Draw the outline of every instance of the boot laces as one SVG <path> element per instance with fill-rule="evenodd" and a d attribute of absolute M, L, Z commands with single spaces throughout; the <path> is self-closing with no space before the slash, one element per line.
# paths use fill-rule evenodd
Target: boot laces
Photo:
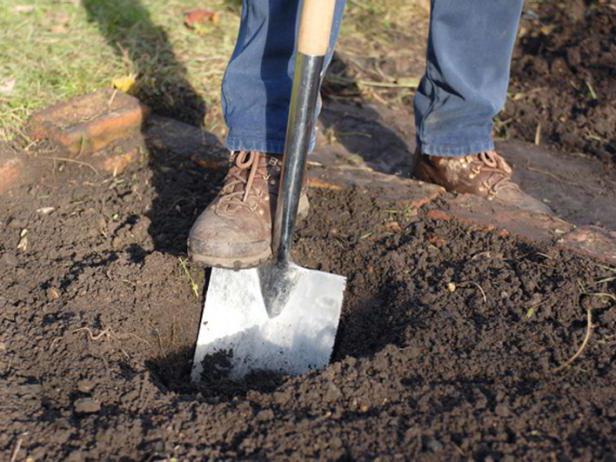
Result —
<path fill-rule="evenodd" d="M 507 163 L 494 151 L 480 152 L 473 160 L 471 167 L 472 174 L 476 175 L 482 172 L 487 172 L 490 174 L 482 181 L 482 185 L 487 191 L 490 196 L 496 195 L 498 191 L 507 188 L 516 188 L 518 186 L 510 180 L 511 169 Z"/>
<path fill-rule="evenodd" d="M 244 207 L 254 211 L 258 201 L 249 200 L 252 196 L 261 197 L 262 191 L 258 188 L 253 188 L 254 184 L 256 178 L 261 177 L 267 181 L 268 178 L 267 169 L 259 168 L 261 156 L 260 152 L 248 151 L 240 151 L 235 155 L 234 164 L 229 171 L 225 179 L 220 198 L 216 206 L 216 211 L 222 214 L 234 213 L 239 208 Z"/>

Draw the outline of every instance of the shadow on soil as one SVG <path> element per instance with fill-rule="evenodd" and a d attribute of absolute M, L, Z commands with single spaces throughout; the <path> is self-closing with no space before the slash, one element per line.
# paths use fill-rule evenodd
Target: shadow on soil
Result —
<path fill-rule="evenodd" d="M 179 256 L 186 256 L 188 234 L 199 213 L 206 208 L 215 197 L 220 189 L 226 172 L 225 169 L 208 169 L 200 165 L 188 156 L 159 146 L 156 138 L 151 131 L 146 131 L 146 141 L 150 154 L 149 165 L 153 173 L 152 181 L 156 191 L 156 196 L 152 204 L 151 210 L 147 214 L 151 221 L 149 232 L 153 239 L 156 250 Z M 222 145 L 218 144 L 210 149 L 223 150 Z"/>
<path fill-rule="evenodd" d="M 379 172 L 408 176 L 412 173 L 413 139 L 405 140 L 405 136 L 384 120 L 377 110 L 363 98 L 358 84 L 355 78 L 350 74 L 348 65 L 335 53 L 322 89 L 325 104 L 321 113 L 320 118 L 327 139 L 341 144 L 350 154 L 359 156 L 368 166 Z"/>
<path fill-rule="evenodd" d="M 164 28 L 153 23 L 149 12 L 139 0 L 82 0 L 82 4 L 87 13 L 89 21 L 95 22 L 111 48 L 119 55 L 129 60 L 139 76 L 140 80 L 147 83 L 138 87 L 136 95 L 140 100 L 150 106 L 154 112 L 170 116 L 197 126 L 201 126 L 206 112 L 206 106 L 202 97 L 197 93 L 188 80 L 186 67 L 177 59 Z"/>
<path fill-rule="evenodd" d="M 152 222 L 149 231 L 153 239 L 156 250 L 177 255 L 186 255 L 186 240 L 191 226 L 198 213 L 206 207 L 217 194 L 225 172 L 213 171 L 198 161 L 216 152 L 225 151 L 220 141 L 212 134 L 194 127 L 202 127 L 206 109 L 204 100 L 188 81 L 186 68 L 177 59 L 164 29 L 152 22 L 150 14 L 139 0 L 108 0 L 103 2 L 95 0 L 81 0 L 89 19 L 97 24 L 102 34 L 115 51 L 129 60 L 140 75 L 138 79 L 149 83 L 138 88 L 135 95 L 157 114 L 168 116 L 191 125 L 153 116 L 142 131 L 149 154 L 149 165 L 153 173 L 152 183 L 157 193 L 148 216 Z"/>

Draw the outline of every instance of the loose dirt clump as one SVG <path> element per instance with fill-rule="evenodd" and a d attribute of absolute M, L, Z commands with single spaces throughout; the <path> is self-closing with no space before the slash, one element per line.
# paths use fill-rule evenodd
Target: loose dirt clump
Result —
<path fill-rule="evenodd" d="M 616 450 L 616 370 L 614 366 L 616 314 L 614 270 L 549 246 L 537 246 L 447 222 L 434 221 L 400 203 L 382 200 L 377 189 L 335 192 L 311 191 L 311 214 L 298 230 L 295 257 L 300 264 L 348 276 L 348 289 L 331 366 L 296 378 L 260 373 L 237 384 L 216 371 L 198 388 L 189 383 L 190 363 L 203 301 L 204 271 L 185 261 L 185 241 L 190 222 L 217 190 L 221 177 L 157 152 L 150 167 L 143 165 L 119 177 L 104 180 L 87 170 L 63 173 L 20 191 L 0 204 L 0 457 L 7 461 L 16 452 L 16 460 L 124 460 L 283 459 L 370 460 L 380 457 L 413 460 L 534 460 L 550 458 L 591 460 L 608 459 Z M 586 334 L 588 312 L 592 317 L 592 334 L 579 358 L 557 372 L 579 349 Z"/>
<path fill-rule="evenodd" d="M 522 23 L 519 42 L 515 51 L 512 69 L 510 95 L 505 111 L 500 117 L 500 131 L 509 137 L 546 143 L 570 152 L 582 152 L 595 155 L 607 162 L 616 161 L 616 30 L 616 7 L 613 1 L 597 0 L 577 0 L 566 2 L 546 1 L 529 3 Z"/>

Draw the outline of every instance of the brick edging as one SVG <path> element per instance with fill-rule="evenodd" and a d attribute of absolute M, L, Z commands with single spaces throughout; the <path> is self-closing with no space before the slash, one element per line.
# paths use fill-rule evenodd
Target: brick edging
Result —
<path fill-rule="evenodd" d="M 150 111 L 134 97 L 108 89 L 101 90 L 56 104 L 34 114 L 26 125 L 33 139 L 45 139 L 53 141 L 63 149 L 68 157 L 76 157 L 98 169 L 115 175 L 141 159 L 145 146 L 141 131 Z M 557 247 L 590 257 L 609 264 L 616 264 L 616 232 L 593 226 L 577 227 L 555 216 L 536 214 L 467 194 L 460 194 L 427 211 L 426 216 L 439 220 L 456 220 L 479 229 L 513 235 L 524 240 L 538 242 L 554 242 Z M 312 187 L 339 190 L 350 187 L 378 187 L 385 198 L 404 203 L 405 208 L 418 209 L 433 202 L 437 197 L 444 197 L 445 190 L 438 186 L 407 178 L 377 172 L 367 167 L 332 166 L 325 168 L 313 168 L 309 170 L 308 184 Z M 0 150 L 0 195 L 20 184 L 36 181 L 40 169 L 34 168 L 30 156 L 10 150 Z M 223 164 L 219 156 L 205 154 L 192 161 L 219 169 Z"/>
<path fill-rule="evenodd" d="M 387 199 L 405 202 L 405 206 L 417 209 L 432 204 L 425 212 L 426 217 L 443 221 L 455 220 L 473 228 L 506 236 L 511 235 L 528 242 L 553 243 L 556 247 L 595 259 L 608 264 L 616 264 L 616 231 L 611 231 L 595 226 L 576 226 L 554 215 L 534 213 L 469 194 L 446 195 L 443 188 L 412 179 L 385 174 L 364 168 L 338 167 L 309 169 L 308 185 L 318 189 L 340 190 L 350 187 L 364 187 L 369 186 L 383 188 Z M 434 201 L 438 198 L 445 199 L 442 204 L 434 206 Z"/>

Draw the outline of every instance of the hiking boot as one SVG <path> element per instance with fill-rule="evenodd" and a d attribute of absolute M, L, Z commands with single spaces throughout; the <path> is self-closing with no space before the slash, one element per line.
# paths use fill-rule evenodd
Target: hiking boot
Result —
<path fill-rule="evenodd" d="M 415 177 L 423 181 L 438 184 L 451 192 L 475 194 L 486 198 L 515 206 L 522 209 L 537 213 L 551 214 L 553 212 L 544 203 L 523 192 L 520 188 L 512 179 L 512 168 L 500 155 L 492 151 L 461 157 L 445 157 L 421 155 L 415 168 Z"/>
<path fill-rule="evenodd" d="M 225 178 L 223 186 L 217 196 L 195 221 L 188 238 L 188 252 L 193 261 L 212 267 L 239 269 L 257 266 L 271 257 L 272 221 L 275 212 L 281 166 L 281 161 L 276 157 L 264 153 L 241 151 L 233 154 L 231 159 L 233 163 Z M 308 199 L 304 189 L 299 200 L 298 217 L 306 217 L 308 210 Z"/>

